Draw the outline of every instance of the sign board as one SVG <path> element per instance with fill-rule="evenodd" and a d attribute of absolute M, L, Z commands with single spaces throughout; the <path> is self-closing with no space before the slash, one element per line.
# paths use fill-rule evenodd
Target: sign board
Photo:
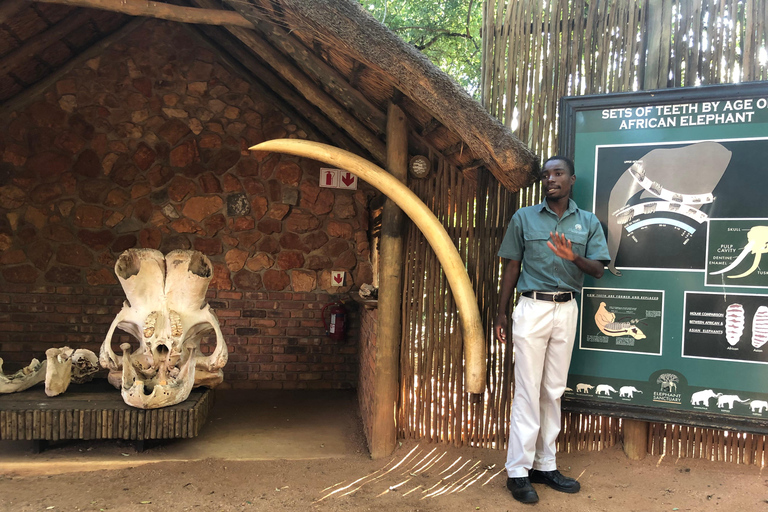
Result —
<path fill-rule="evenodd" d="M 345 276 L 345 271 L 339 271 L 333 270 L 335 271 L 331 271 L 331 285 L 336 287 L 340 286 L 344 286 Z"/>
<path fill-rule="evenodd" d="M 319 183 L 319 187 L 330 188 L 335 188 L 353 190 L 357 190 L 358 186 L 358 180 L 357 176 L 350 172 L 341 169 L 321 168 Z"/>
<path fill-rule="evenodd" d="M 580 299 L 580 322 L 564 401 L 565 407 L 640 419 L 768 432 L 768 255 L 768 191 L 768 82 L 586 97 L 563 98 L 561 105 L 561 154 L 574 157 L 577 178 L 572 195 L 580 207 L 594 212 L 604 228 L 612 261 L 601 280 L 587 278 Z"/>
<path fill-rule="evenodd" d="M 325 168 L 321 168 L 320 173 L 319 186 L 326 188 L 338 188 L 339 178 L 339 174 L 340 170 L 336 169 Z"/>

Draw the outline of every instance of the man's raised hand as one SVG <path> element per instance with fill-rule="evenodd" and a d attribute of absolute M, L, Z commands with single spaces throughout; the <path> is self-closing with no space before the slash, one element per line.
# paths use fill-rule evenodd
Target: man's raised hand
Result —
<path fill-rule="evenodd" d="M 574 261 L 576 257 L 572 249 L 572 242 L 566 238 L 564 234 L 550 232 L 551 241 L 547 241 L 547 246 L 558 256 L 569 261 Z"/>

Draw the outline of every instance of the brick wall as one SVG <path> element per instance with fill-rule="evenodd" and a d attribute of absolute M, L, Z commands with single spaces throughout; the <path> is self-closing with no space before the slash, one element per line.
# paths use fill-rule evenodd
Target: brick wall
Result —
<path fill-rule="evenodd" d="M 378 309 L 365 307 L 360 309 L 359 319 L 360 341 L 359 348 L 360 352 L 359 357 L 358 400 L 365 435 L 370 447 L 372 437 L 373 413 L 375 390 L 375 362 L 376 358 Z"/>
<path fill-rule="evenodd" d="M 357 384 L 357 335 L 354 328 L 344 343 L 326 338 L 320 315 L 322 306 L 372 280 L 367 232 L 368 222 L 367 201 L 373 191 L 362 183 L 359 191 L 341 191 L 318 188 L 320 163 L 288 156 L 249 153 L 247 147 L 270 138 L 307 138 L 307 134 L 257 89 L 231 69 L 192 32 L 177 24 L 149 20 L 122 40 L 74 68 L 23 107 L 2 116 L 0 126 L 0 352 L 7 373 L 29 363 L 32 357 L 42 358 L 47 348 L 64 344 L 96 350 L 125 297 L 114 274 L 114 263 L 122 251 L 132 247 L 199 250 L 211 259 L 215 272 L 208 294 L 230 348 L 230 362 L 225 369 L 225 384 L 244 387 L 351 387 Z M 331 287 L 330 270 L 347 270 L 345 287 Z"/>

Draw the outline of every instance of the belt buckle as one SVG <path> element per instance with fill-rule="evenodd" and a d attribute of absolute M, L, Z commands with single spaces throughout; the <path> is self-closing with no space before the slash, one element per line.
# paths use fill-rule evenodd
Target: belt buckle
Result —
<path fill-rule="evenodd" d="M 566 299 L 566 296 L 570 297 L 570 292 L 558 292 L 553 294 L 552 298 L 553 302 L 566 302 L 571 299 L 570 298 Z"/>

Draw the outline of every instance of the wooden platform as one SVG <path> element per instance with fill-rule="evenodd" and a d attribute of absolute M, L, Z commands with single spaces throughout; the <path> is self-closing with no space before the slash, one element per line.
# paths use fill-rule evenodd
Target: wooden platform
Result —
<path fill-rule="evenodd" d="M 72 384 L 63 395 L 48 398 L 42 385 L 17 393 L 0 395 L 0 440 L 15 440 L 52 441 L 72 439 L 121 439 L 139 441 L 155 439 L 186 438 L 196 437 L 205 422 L 213 404 L 213 392 L 206 388 L 194 389 L 186 401 L 174 406 L 150 410 L 135 409 L 124 403 L 119 391 L 102 378 L 82 385 Z"/>

